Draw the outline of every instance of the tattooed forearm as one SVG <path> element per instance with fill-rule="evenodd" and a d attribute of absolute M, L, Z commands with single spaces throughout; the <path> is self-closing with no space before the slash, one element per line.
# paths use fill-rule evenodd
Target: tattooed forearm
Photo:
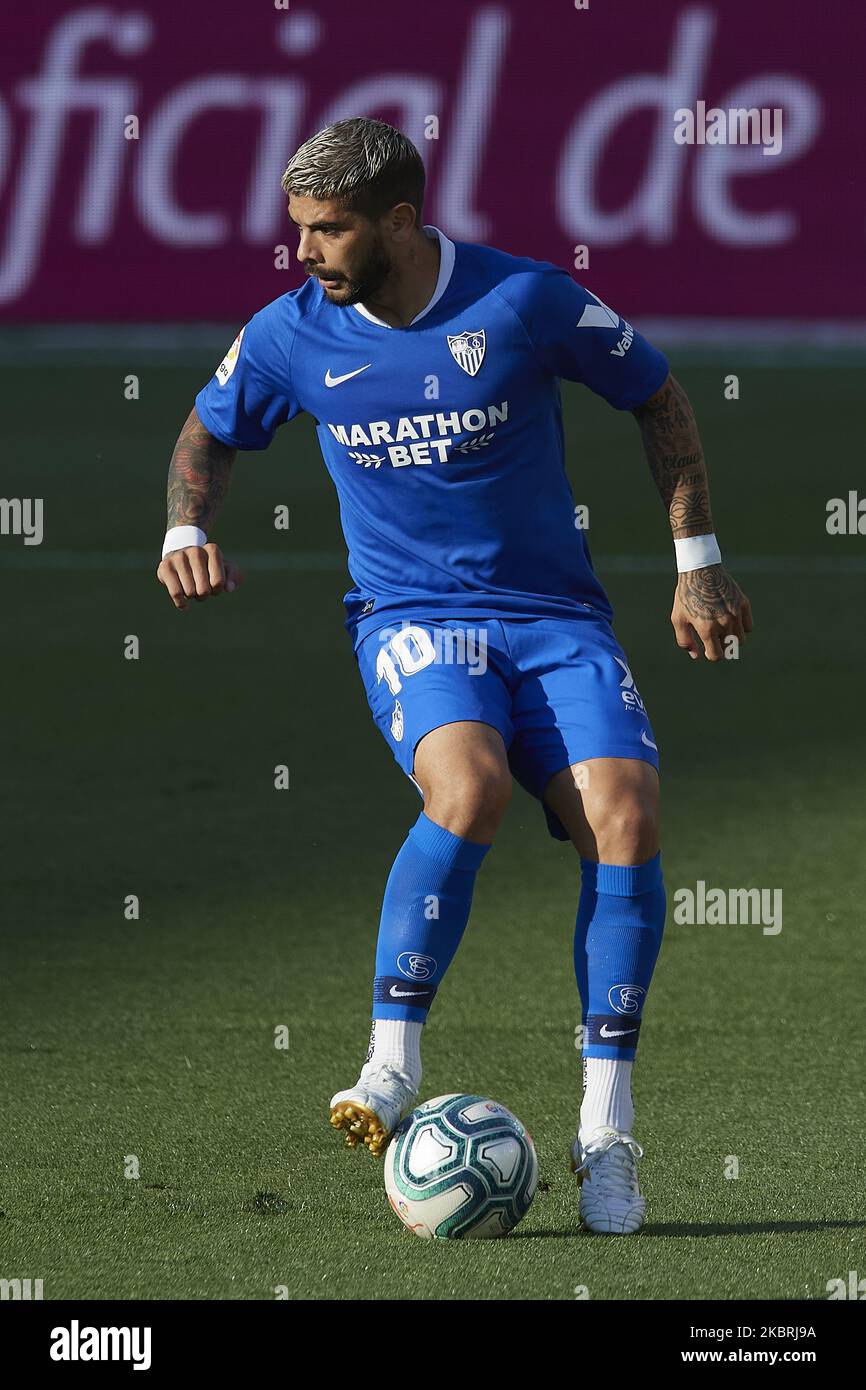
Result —
<path fill-rule="evenodd" d="M 693 528 L 698 525 L 705 526 L 710 513 L 708 495 L 705 489 L 696 489 L 684 488 L 675 492 L 669 504 L 669 514 L 672 530 L 675 537 L 685 536 Z"/>
<path fill-rule="evenodd" d="M 171 459 L 168 477 L 168 526 L 195 525 L 207 532 L 228 489 L 230 474 L 236 451 L 215 438 L 206 430 L 193 408 L 181 431 Z"/>
<path fill-rule="evenodd" d="M 706 467 L 694 414 L 684 390 L 670 374 L 658 392 L 634 412 L 654 481 L 667 509 L 674 539 L 679 539 L 713 532 Z M 702 647 L 705 658 L 715 663 L 729 654 L 727 644 L 723 653 L 722 642 L 732 637 L 738 640 L 753 629 L 749 601 L 720 563 L 679 573 L 671 617 L 678 645 L 698 660 Z"/>
<path fill-rule="evenodd" d="M 685 392 L 670 374 L 658 392 L 633 412 L 638 423 L 652 475 L 669 515 L 673 536 L 677 539 L 711 532 L 713 528 L 705 463 L 694 414 Z"/>

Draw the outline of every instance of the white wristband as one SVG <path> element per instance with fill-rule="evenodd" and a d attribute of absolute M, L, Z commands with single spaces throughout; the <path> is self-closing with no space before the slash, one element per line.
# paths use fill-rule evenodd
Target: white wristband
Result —
<path fill-rule="evenodd" d="M 721 554 L 715 534 L 709 533 L 698 536 L 674 540 L 677 568 L 679 574 L 721 563 Z"/>
<path fill-rule="evenodd" d="M 163 545 L 162 554 L 163 559 L 173 551 L 193 547 L 203 547 L 207 542 L 207 536 L 200 528 L 190 525 L 172 527 L 167 531 Z"/>

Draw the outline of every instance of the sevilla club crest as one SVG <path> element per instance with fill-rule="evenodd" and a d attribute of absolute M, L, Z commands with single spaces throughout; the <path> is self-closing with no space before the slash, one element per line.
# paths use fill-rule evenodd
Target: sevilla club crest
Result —
<path fill-rule="evenodd" d="M 459 366 L 471 377 L 476 377 L 484 358 L 486 346 L 486 338 L 484 330 L 472 332 L 465 331 L 456 336 L 448 335 L 448 344 L 452 355 Z"/>

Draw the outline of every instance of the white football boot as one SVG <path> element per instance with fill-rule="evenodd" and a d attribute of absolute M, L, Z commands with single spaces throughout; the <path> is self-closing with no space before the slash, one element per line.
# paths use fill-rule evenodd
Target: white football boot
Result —
<path fill-rule="evenodd" d="M 639 1230 L 645 1219 L 645 1200 L 639 1189 L 635 1160 L 643 1156 L 643 1149 L 631 1135 L 611 1129 L 598 1132 L 585 1147 L 576 1138 L 572 1150 L 571 1166 L 580 1186 L 579 1210 L 581 1221 L 590 1231 L 608 1234 L 631 1234 Z"/>
<path fill-rule="evenodd" d="M 353 1148 L 362 1140 L 372 1154 L 378 1156 L 383 1153 L 393 1132 L 404 1116 L 413 1108 L 418 1092 L 406 1074 L 387 1064 L 376 1067 L 365 1065 L 358 1082 L 353 1088 L 337 1092 L 330 1101 L 330 1122 L 335 1128 L 345 1130 L 346 1144 Z"/>

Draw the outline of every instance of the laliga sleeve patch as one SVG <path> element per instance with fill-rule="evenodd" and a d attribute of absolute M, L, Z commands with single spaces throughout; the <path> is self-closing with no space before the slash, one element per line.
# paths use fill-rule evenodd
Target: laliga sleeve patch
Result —
<path fill-rule="evenodd" d="M 234 371 L 238 358 L 244 331 L 242 328 L 215 372 L 215 376 L 220 386 L 225 385 Z"/>

